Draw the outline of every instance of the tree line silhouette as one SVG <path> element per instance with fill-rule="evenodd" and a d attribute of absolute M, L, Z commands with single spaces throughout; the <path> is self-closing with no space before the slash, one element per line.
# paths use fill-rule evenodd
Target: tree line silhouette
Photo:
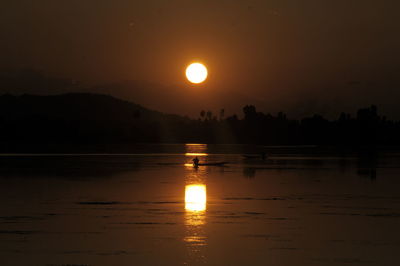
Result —
<path fill-rule="evenodd" d="M 272 145 L 307 145 L 354 146 L 399 145 L 400 123 L 379 115 L 376 106 L 360 109 L 354 118 L 349 114 L 343 113 L 335 120 L 328 120 L 317 114 L 300 120 L 290 119 L 282 111 L 276 115 L 266 114 L 257 111 L 254 105 L 246 105 L 243 109 L 243 118 L 236 115 L 225 117 L 225 110 L 221 109 L 216 116 L 210 111 L 201 111 L 197 120 L 177 115 L 169 115 L 147 109 L 139 105 L 105 95 L 82 93 L 71 93 L 62 95 L 46 96 L 24 95 L 20 96 L 4 95 L 0 97 L 0 152 L 47 152 L 70 151 L 78 152 L 97 151 L 127 151 L 137 143 L 227 143 L 259 144 Z"/>
<path fill-rule="evenodd" d="M 219 121 L 220 124 L 224 124 L 234 132 L 237 140 L 242 143 L 254 143 L 274 145 L 322 145 L 345 146 L 361 146 L 390 145 L 399 144 L 400 122 L 389 120 L 384 116 L 379 116 L 377 107 L 375 105 L 365 108 L 359 109 L 355 117 L 347 113 L 342 112 L 336 120 L 331 121 L 318 114 L 298 120 L 288 119 L 285 113 L 280 112 L 275 116 L 256 111 L 256 107 L 252 105 L 246 105 L 243 109 L 244 118 L 240 119 L 235 115 Z"/>

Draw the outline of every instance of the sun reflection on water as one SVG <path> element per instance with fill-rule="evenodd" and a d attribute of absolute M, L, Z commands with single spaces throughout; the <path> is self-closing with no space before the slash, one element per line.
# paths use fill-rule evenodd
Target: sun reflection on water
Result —
<path fill-rule="evenodd" d="M 206 209 L 206 186 L 203 184 L 193 184 L 191 185 L 187 185 L 185 189 L 185 209 L 188 211 L 194 212 L 198 212 L 205 211 Z"/>
<path fill-rule="evenodd" d="M 193 167 L 193 161 L 194 157 L 200 157 L 200 161 L 204 161 L 205 157 L 206 159 L 208 155 L 207 150 L 207 144 L 185 144 L 185 156 L 186 156 L 188 161 L 186 161 L 185 165 L 184 163 L 185 167 Z"/>
<path fill-rule="evenodd" d="M 187 156 L 207 156 L 208 154 L 207 153 L 203 153 L 197 152 L 199 153 L 193 152 L 188 152 L 184 154 Z"/>
<path fill-rule="evenodd" d="M 185 155 L 188 156 L 207 156 L 207 144 L 185 144 L 185 148 L 186 152 Z"/>
<path fill-rule="evenodd" d="M 187 170 L 187 174 L 185 178 L 186 183 L 184 201 L 185 199 L 185 211 L 184 222 L 186 230 L 186 234 L 183 240 L 186 244 L 188 252 L 187 262 L 184 264 L 193 265 L 203 264 L 206 262 L 205 249 L 207 245 L 207 236 L 205 232 L 207 201 L 206 177 L 208 173 L 193 167 L 192 159 L 199 156 L 201 161 L 205 160 L 207 155 L 207 144 L 185 144 L 186 153 L 185 154 L 188 161 L 185 164 Z"/>
<path fill-rule="evenodd" d="M 203 246 L 204 248 L 207 244 L 207 239 L 206 235 L 204 231 L 204 227 L 206 220 L 207 191 L 205 184 L 196 183 L 194 184 L 190 184 L 185 186 L 185 217 L 186 235 L 183 240 L 186 244 L 189 252 L 188 255 L 189 264 L 197 264 L 205 261 Z"/>

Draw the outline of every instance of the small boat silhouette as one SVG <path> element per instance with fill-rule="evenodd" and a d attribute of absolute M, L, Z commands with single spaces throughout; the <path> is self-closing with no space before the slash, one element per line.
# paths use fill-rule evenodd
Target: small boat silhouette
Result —
<path fill-rule="evenodd" d="M 223 166 L 229 162 L 210 162 L 208 163 L 203 163 L 193 164 L 194 167 L 201 166 Z"/>

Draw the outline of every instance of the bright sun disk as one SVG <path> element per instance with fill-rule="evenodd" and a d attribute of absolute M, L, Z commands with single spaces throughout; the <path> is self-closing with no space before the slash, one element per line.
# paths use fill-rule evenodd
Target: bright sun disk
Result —
<path fill-rule="evenodd" d="M 191 63 L 186 69 L 186 76 L 188 80 L 192 83 L 197 84 L 201 83 L 205 81 L 208 75 L 208 73 L 207 69 L 203 64 L 199 63 Z"/>

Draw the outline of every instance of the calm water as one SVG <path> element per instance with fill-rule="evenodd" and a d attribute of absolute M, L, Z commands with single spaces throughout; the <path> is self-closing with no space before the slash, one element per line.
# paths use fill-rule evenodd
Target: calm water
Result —
<path fill-rule="evenodd" d="M 255 159 L 245 160 L 240 153 L 256 153 L 260 148 L 237 146 L 167 145 L 138 147 L 138 153 L 131 155 L 60 155 L 24 156 L 6 155 L 0 156 L 0 265 L 7 265 L 275 265 L 400 265 L 400 154 L 388 153 L 363 157 L 341 157 L 312 152 L 303 147 L 271 149 L 268 160 Z M 195 169 L 189 164 L 196 154 L 203 162 L 229 161 L 225 167 L 208 166 Z"/>

